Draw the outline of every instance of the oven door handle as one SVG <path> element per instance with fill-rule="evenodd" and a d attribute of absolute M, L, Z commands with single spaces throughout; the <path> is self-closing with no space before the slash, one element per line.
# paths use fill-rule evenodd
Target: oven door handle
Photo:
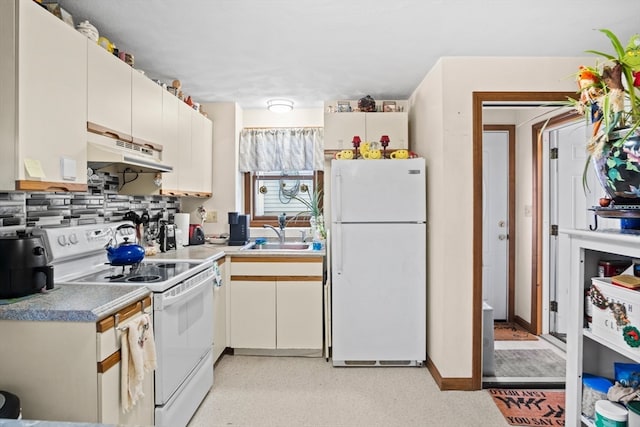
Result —
<path fill-rule="evenodd" d="M 162 295 L 160 299 L 161 300 L 159 304 L 155 304 L 155 310 L 161 310 L 169 307 L 174 304 L 183 302 L 186 299 L 190 298 L 196 294 L 200 293 L 202 290 L 208 286 L 212 286 L 213 277 L 209 276 L 198 284 L 194 286 L 183 292 L 172 295 Z"/>

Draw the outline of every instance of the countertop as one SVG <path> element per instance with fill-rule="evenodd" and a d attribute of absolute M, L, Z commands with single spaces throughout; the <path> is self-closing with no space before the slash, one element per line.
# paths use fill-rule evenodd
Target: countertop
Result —
<path fill-rule="evenodd" d="M 144 285 L 116 285 L 112 284 L 94 285 L 56 284 L 53 289 L 45 292 L 33 294 L 8 304 L 0 305 L 0 320 L 58 321 L 67 322 L 96 322 L 116 312 L 120 309 L 152 293 Z"/>
<path fill-rule="evenodd" d="M 0 320 L 58 321 L 69 322 L 96 322 L 151 293 L 144 285 L 116 285 L 112 284 L 94 285 L 56 284 L 52 290 L 27 296 L 10 303 L 0 305 Z M 276 250 L 242 250 L 247 246 L 225 246 L 206 243 L 202 245 L 188 246 L 146 257 L 148 259 L 205 260 L 209 259 L 215 261 L 227 255 L 245 257 L 252 256 L 287 257 L 300 257 L 325 256 L 326 250 L 294 250 L 290 251 Z"/>

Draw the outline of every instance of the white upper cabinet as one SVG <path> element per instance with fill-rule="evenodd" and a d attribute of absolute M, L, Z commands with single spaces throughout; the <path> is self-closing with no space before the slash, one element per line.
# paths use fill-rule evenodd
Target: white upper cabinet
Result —
<path fill-rule="evenodd" d="M 162 87 L 137 71 L 133 71 L 132 76 L 131 96 L 132 104 L 132 133 L 134 142 L 142 144 L 150 143 L 153 144 L 160 144 L 163 138 L 162 131 L 163 109 L 163 92 L 167 92 Z"/>
<path fill-rule="evenodd" d="M 175 158 L 165 157 L 165 161 L 174 166 L 173 177 L 168 174 L 163 175 L 169 179 L 163 178 L 163 182 L 161 194 L 198 197 L 210 197 L 212 189 L 212 122 L 207 118 L 187 105 L 180 101 L 178 107 L 178 121 L 177 152 L 170 151 Z"/>
<path fill-rule="evenodd" d="M 366 128 L 365 115 L 368 113 L 356 112 L 350 113 L 325 113 L 324 120 L 324 146 L 325 150 L 335 149 L 338 150 L 353 148 L 352 141 L 354 136 L 359 136 L 362 142 L 366 141 Z"/>
<path fill-rule="evenodd" d="M 340 150 L 353 148 L 352 141 L 354 136 L 359 136 L 362 142 L 369 142 L 380 141 L 382 135 L 388 135 L 390 140 L 387 150 L 404 149 L 409 149 L 408 132 L 408 114 L 405 109 L 407 101 L 395 101 L 406 111 L 388 112 L 328 112 L 324 114 L 324 150 Z M 352 108 L 356 106 L 358 102 L 352 101 Z M 329 102 L 324 105 L 329 106 L 333 104 Z"/>
<path fill-rule="evenodd" d="M 162 95 L 163 104 L 162 109 L 162 138 L 161 142 L 163 146 L 162 158 L 163 162 L 173 166 L 173 172 L 163 174 L 162 179 L 162 185 L 163 189 L 177 190 L 179 188 L 178 184 L 179 138 L 179 108 L 182 102 L 175 96 L 166 91 Z"/>
<path fill-rule="evenodd" d="M 0 47 L 2 54 L 0 65 L 0 137 L 3 142 L 3 153 L 0 171 L 0 190 L 53 190 L 86 191 L 86 153 L 87 39 L 33 1 L 9 1 L 0 2 Z"/>
<path fill-rule="evenodd" d="M 88 41 L 88 99 L 87 122 L 92 129 L 112 135 L 124 140 L 130 141 L 132 137 L 132 67 L 117 58 L 95 43 Z"/>

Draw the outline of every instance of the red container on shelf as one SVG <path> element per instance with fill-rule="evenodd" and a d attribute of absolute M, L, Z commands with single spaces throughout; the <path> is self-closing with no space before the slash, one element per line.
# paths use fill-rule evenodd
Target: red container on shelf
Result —
<path fill-rule="evenodd" d="M 615 276 L 621 274 L 631 265 L 631 261 L 619 260 L 600 260 L 598 268 L 598 277 L 610 277 Z"/>

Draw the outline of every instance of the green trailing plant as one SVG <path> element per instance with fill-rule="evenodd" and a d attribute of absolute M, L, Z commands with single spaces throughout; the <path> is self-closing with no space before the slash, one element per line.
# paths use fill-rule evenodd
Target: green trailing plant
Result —
<path fill-rule="evenodd" d="M 307 209 L 298 213 L 290 219 L 291 223 L 304 218 L 314 219 L 315 224 L 323 239 L 326 238 L 326 230 L 324 225 L 323 210 L 322 208 L 323 204 L 323 191 L 321 190 L 310 191 L 309 187 L 305 184 L 301 184 L 299 192 L 295 195 L 292 198 L 304 204 Z"/>

